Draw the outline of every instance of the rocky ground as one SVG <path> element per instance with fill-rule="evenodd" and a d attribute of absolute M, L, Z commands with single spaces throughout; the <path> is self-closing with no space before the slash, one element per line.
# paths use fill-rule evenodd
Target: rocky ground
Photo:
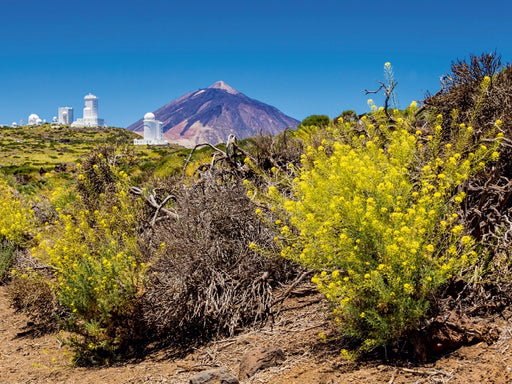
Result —
<path fill-rule="evenodd" d="M 132 361 L 110 367 L 86 368 L 70 366 L 71 353 L 59 342 L 56 333 L 35 337 L 26 333 L 27 319 L 22 315 L 14 313 L 9 306 L 4 287 L 0 287 L 0 384 L 37 383 L 113 383 L 117 384 L 140 383 L 205 383 L 206 371 L 224 375 L 225 379 L 222 383 L 236 383 L 235 378 L 243 384 L 270 383 L 274 384 L 307 383 L 331 384 L 340 383 L 384 383 L 388 384 L 417 383 L 512 383 L 512 325 L 500 315 L 485 320 L 487 324 L 492 323 L 499 336 L 490 344 L 482 342 L 460 348 L 441 357 L 435 362 L 419 365 L 406 361 L 367 360 L 363 362 L 348 362 L 339 355 L 340 346 L 335 341 L 323 341 L 317 334 L 333 335 L 335 331 L 325 317 L 323 298 L 317 294 L 296 295 L 284 301 L 279 313 L 272 324 L 246 331 L 234 337 L 215 341 L 203 347 L 194 350 L 186 356 L 177 358 L 171 351 L 159 351 L 139 361 Z"/>

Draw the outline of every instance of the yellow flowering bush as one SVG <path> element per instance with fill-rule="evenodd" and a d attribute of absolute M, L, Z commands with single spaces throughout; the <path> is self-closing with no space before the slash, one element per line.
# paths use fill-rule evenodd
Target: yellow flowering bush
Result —
<path fill-rule="evenodd" d="M 104 166 L 107 161 L 103 156 L 92 154 L 91 164 L 102 163 L 100 183 L 94 176 L 100 166 L 85 167 L 78 177 L 80 182 L 89 186 L 95 185 L 103 187 L 92 191 L 97 198 L 93 200 L 89 190 L 82 188 L 73 205 L 59 210 L 58 220 L 41 232 L 39 245 L 32 249 L 33 256 L 50 265 L 55 271 L 55 281 L 54 286 L 59 302 L 68 311 L 67 328 L 75 334 L 68 340 L 76 349 L 76 359 L 79 363 L 111 359 L 132 340 L 137 330 L 134 326 L 136 322 L 137 300 L 143 292 L 143 280 L 145 268 L 137 242 L 137 230 L 138 226 L 136 214 L 139 202 L 129 197 L 126 173 L 113 166 Z M 91 205 L 97 209 L 90 211 Z"/>
<path fill-rule="evenodd" d="M 34 229 L 35 217 L 33 212 L 30 208 L 29 203 L 21 196 L 17 195 L 14 191 L 8 184 L 6 180 L 0 175 L 0 283 L 4 279 L 13 261 L 15 249 L 18 247 L 28 246 L 30 236 L 30 232 Z"/>
<path fill-rule="evenodd" d="M 13 190 L 0 175 L 0 243 L 7 241 L 20 245 L 26 242 L 26 237 L 34 223 L 34 215 L 27 202 L 15 194 Z"/>
<path fill-rule="evenodd" d="M 272 186 L 267 194 L 287 211 L 289 223 L 276 221 L 281 233 L 275 239 L 282 247 L 282 255 L 318 271 L 312 280 L 330 301 L 335 319 L 347 334 L 361 340 L 362 351 L 387 344 L 416 328 L 428 309 L 430 295 L 443 283 L 473 263 L 477 257 L 474 240 L 465 234 L 456 211 L 466 195 L 458 186 L 495 156 L 499 138 L 488 146 L 475 144 L 471 129 L 462 124 L 452 132 L 453 139 L 448 143 L 442 141 L 441 116 L 424 132 L 416 130 L 414 116 L 417 107 L 414 103 L 403 112 L 395 110 L 391 122 L 381 108 L 357 122 L 345 122 L 328 128 L 323 135 L 322 145 L 309 145 L 302 159 L 302 168 L 295 182 L 295 196 L 289 199 L 280 198 Z"/>

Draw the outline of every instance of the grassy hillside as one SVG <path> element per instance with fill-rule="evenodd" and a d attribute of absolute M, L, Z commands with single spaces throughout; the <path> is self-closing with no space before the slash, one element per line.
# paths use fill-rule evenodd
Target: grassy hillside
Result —
<path fill-rule="evenodd" d="M 2 167 L 21 167 L 19 166 L 54 168 L 57 164 L 68 163 L 74 163 L 83 155 L 99 145 L 107 143 L 130 144 L 138 135 L 120 128 L 110 128 L 106 129 L 94 128 L 51 127 L 48 123 L 37 127 L 22 127 L 14 128 L 6 127 L 0 128 L 0 146 L 2 150 L 0 154 L 0 163 Z"/>
<path fill-rule="evenodd" d="M 19 190 L 26 192 L 34 189 L 30 186 L 41 186 L 51 179 L 61 185 L 63 180 L 69 180 L 76 169 L 76 164 L 92 151 L 102 146 L 109 145 L 119 149 L 128 154 L 135 160 L 129 170 L 133 178 L 140 181 L 140 177 L 148 177 L 155 175 L 162 177 L 181 172 L 184 163 L 189 154 L 189 150 L 177 145 L 157 146 L 133 146 L 133 139 L 140 138 L 136 133 L 120 128 L 73 128 L 65 126 L 52 127 L 49 123 L 35 127 L 0 127 L 0 172 L 6 175 L 14 175 Z"/>

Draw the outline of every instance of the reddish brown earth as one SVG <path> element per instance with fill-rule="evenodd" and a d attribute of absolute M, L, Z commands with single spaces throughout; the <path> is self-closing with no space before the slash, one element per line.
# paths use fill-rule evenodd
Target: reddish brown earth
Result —
<path fill-rule="evenodd" d="M 285 359 L 280 365 L 262 370 L 241 383 L 303 384 L 310 383 L 334 384 L 349 383 L 383 383 L 390 384 L 413 383 L 512 383 L 512 324 L 498 316 L 493 319 L 486 319 L 494 324 L 501 334 L 495 343 L 489 344 L 482 342 L 456 350 L 433 363 L 418 365 L 406 362 L 367 361 L 357 363 L 345 361 L 339 354 L 339 346 L 322 340 L 317 336 L 321 332 L 330 336 L 334 331 L 324 314 L 324 304 L 318 294 L 292 298 L 285 301 L 273 325 L 247 331 L 232 338 L 215 341 L 180 359 L 171 358 L 167 351 L 160 351 L 140 361 L 124 363 L 114 367 L 86 368 L 70 366 L 71 353 L 59 343 L 56 334 L 33 337 L 22 334 L 28 322 L 23 315 L 15 314 L 9 306 L 4 287 L 0 287 L 0 384 L 37 383 L 108 383 L 122 384 L 135 383 L 189 383 L 190 378 L 199 372 L 217 367 L 224 367 L 237 376 L 241 359 L 247 351 L 262 347 L 279 347 L 284 351 Z"/>

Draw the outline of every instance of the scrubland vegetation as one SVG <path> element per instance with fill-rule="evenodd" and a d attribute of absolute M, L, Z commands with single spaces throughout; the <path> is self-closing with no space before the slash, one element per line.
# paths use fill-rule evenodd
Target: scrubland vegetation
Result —
<path fill-rule="evenodd" d="M 129 133 L 118 130 L 79 132 L 61 128 L 1 129 L 3 154 L 0 172 L 0 281 L 7 285 L 13 305 L 33 318 L 35 332 L 66 330 L 59 337 L 73 348 L 76 364 L 107 363 L 166 345 L 183 350 L 221 335 L 232 335 L 247 326 L 271 321 L 275 307 L 274 288 L 308 276 L 330 303 L 331 319 L 340 325 L 339 347 L 349 359 L 371 351 L 410 351 L 421 360 L 434 353 L 429 326 L 433 318 L 454 308 L 468 316 L 510 306 L 510 225 L 512 97 L 509 93 L 512 73 L 496 54 L 487 54 L 454 63 L 439 92 L 403 110 L 371 106 L 371 112 L 360 116 L 349 110 L 332 120 L 322 114 L 303 122 L 296 131 L 286 131 L 275 137 L 263 136 L 191 152 L 180 148 L 133 149 Z M 34 147 L 53 144 L 57 158 L 40 157 Z M 395 83 L 389 78 L 383 85 L 389 103 Z M 61 134 L 75 143 L 58 143 Z M 96 145 L 105 140 L 111 145 Z"/>

